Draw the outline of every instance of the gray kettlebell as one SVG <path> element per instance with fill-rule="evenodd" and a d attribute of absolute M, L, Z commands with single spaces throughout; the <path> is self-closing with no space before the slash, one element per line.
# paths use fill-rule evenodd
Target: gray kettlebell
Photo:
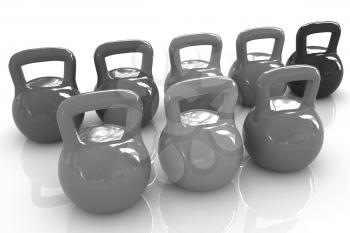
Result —
<path fill-rule="evenodd" d="M 259 28 L 250 29 L 240 33 L 236 41 L 237 61 L 232 65 L 228 76 L 234 80 L 237 84 L 239 92 L 242 98 L 239 102 L 242 102 L 242 105 L 248 107 L 253 107 L 255 104 L 257 88 L 256 85 L 256 81 L 261 74 L 272 69 L 284 66 L 281 57 L 285 38 L 282 29 L 271 27 L 265 27 Z M 266 39 L 272 37 L 275 41 L 272 54 L 268 54 L 259 52 L 249 53 L 247 51 L 247 43 L 250 41 L 260 39 Z M 286 87 L 286 83 L 279 83 L 271 88 L 271 96 L 281 96 L 285 91 Z"/>
<path fill-rule="evenodd" d="M 153 77 L 152 71 L 153 61 L 153 48 L 148 42 L 139 40 L 126 40 L 124 41 L 117 41 L 105 43 L 99 46 L 96 50 L 94 56 L 94 60 L 98 78 L 95 90 L 96 91 L 115 89 L 126 89 L 131 90 L 136 93 L 141 98 L 143 105 L 143 113 L 142 126 L 146 125 L 151 121 L 157 110 L 159 102 L 159 92 Z M 119 54 L 124 54 L 127 53 L 142 53 L 142 63 L 140 69 L 131 67 L 119 67 L 112 70 L 108 70 L 106 62 L 106 57 Z M 105 123 L 113 123 L 118 124 L 122 123 L 119 118 L 124 118 L 126 113 L 119 110 L 107 109 L 109 110 L 98 110 L 97 112 L 100 118 L 104 119 Z"/>
<path fill-rule="evenodd" d="M 223 76 L 220 66 L 221 53 L 222 49 L 222 43 L 221 38 L 215 34 L 205 33 L 195 34 L 184 35 L 174 38 L 171 42 L 169 48 L 169 52 L 170 62 L 171 68 L 169 73 L 166 78 L 164 85 L 164 92 L 173 84 L 182 81 L 194 78 L 206 77 L 219 76 Z M 180 50 L 187 47 L 198 46 L 202 45 L 211 45 L 212 47 L 210 60 L 209 61 L 194 59 L 183 61 L 181 61 Z"/>
<path fill-rule="evenodd" d="M 293 172 L 304 168 L 310 164 L 317 156 L 322 147 L 324 135 L 323 126 L 319 116 L 315 110 L 315 101 L 320 81 L 320 76 L 318 70 L 314 67 L 306 65 L 296 65 L 279 68 L 266 72 L 260 76 L 257 82 L 258 91 L 256 97 L 256 106 L 250 111 L 245 120 L 243 128 L 243 133 L 244 143 L 248 153 L 255 163 L 267 169 L 280 172 Z M 270 96 L 271 86 L 281 82 L 301 81 L 300 80 L 307 81 L 305 92 L 302 99 L 288 98 L 283 96 L 272 98 Z"/>
<path fill-rule="evenodd" d="M 9 62 L 9 69 L 15 88 L 15 97 L 13 101 L 12 110 L 13 118 L 18 129 L 27 137 L 32 140 L 39 142 L 48 143 L 61 141 L 61 137 L 57 123 L 56 116 L 57 109 L 61 102 L 66 99 L 79 93 L 76 83 L 76 61 L 72 52 L 66 49 L 56 48 L 40 48 L 25 50 L 17 53 L 12 56 Z M 60 61 L 64 62 L 64 73 L 63 78 L 55 77 L 41 77 L 26 82 L 22 68 L 22 66 L 29 64 L 49 61 Z M 75 124 L 80 125 L 83 118 L 83 114 L 75 116 Z"/>
<path fill-rule="evenodd" d="M 142 195 L 148 183 L 151 167 L 150 156 L 143 142 L 140 132 L 142 117 L 142 103 L 140 97 L 130 90 L 123 90 L 119 89 L 88 93 L 82 94 L 66 100 L 60 105 L 57 116 L 59 126 L 63 140 L 63 149 L 59 161 L 58 173 L 60 182 L 65 193 L 78 207 L 92 213 L 113 213 L 124 209 L 135 203 Z M 124 121 L 124 125 L 105 124 L 81 128 L 78 132 L 72 118 L 77 114 L 88 111 L 109 108 L 126 108 L 127 115 Z"/>
<path fill-rule="evenodd" d="M 204 77 L 182 81 L 171 86 L 166 93 L 164 100 L 164 105 L 167 121 L 167 123 L 160 136 L 158 147 L 158 154 L 161 165 L 168 177 L 170 181 L 184 189 L 192 191 L 208 191 L 220 188 L 229 182 L 233 178 L 239 167 L 243 154 L 243 143 L 239 132 L 235 125 L 233 114 L 238 94 L 236 85 L 231 79 L 224 77 Z M 194 100 L 201 100 L 201 104 Z"/>

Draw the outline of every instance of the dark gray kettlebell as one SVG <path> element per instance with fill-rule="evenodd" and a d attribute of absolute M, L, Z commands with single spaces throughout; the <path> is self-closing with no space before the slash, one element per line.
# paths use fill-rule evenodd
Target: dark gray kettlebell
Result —
<path fill-rule="evenodd" d="M 164 91 L 166 91 L 171 85 L 175 83 L 193 78 L 220 76 L 224 75 L 221 73 L 220 63 L 222 47 L 222 43 L 221 39 L 217 34 L 204 33 L 200 34 L 194 34 L 184 35 L 174 38 L 171 42 L 169 48 L 169 52 L 170 62 L 171 68 L 169 73 L 166 78 L 164 85 Z M 198 46 L 202 45 L 208 45 L 212 46 L 210 61 L 194 59 L 183 61 L 181 61 L 180 50 L 187 47 Z"/>
<path fill-rule="evenodd" d="M 148 124 L 156 113 L 159 103 L 159 91 L 154 81 L 152 72 L 153 60 L 153 51 L 152 47 L 148 42 L 139 40 L 126 40 L 124 41 L 117 41 L 105 43 L 98 47 L 95 52 L 94 58 L 98 79 L 95 91 L 115 89 L 126 89 L 131 90 L 136 93 L 141 98 L 143 105 L 143 112 L 142 127 Z M 128 53 L 136 53 L 138 52 L 143 54 L 141 67 L 140 69 L 127 67 L 121 67 L 108 71 L 105 58 L 112 55 Z M 126 113 L 122 113 L 118 110 L 110 109 L 102 110 L 97 111 L 100 118 L 104 119 L 105 123 L 112 123 L 121 124 L 120 117 L 123 119 Z"/>
<path fill-rule="evenodd" d="M 234 80 L 237 84 L 239 92 L 242 98 L 242 105 L 249 107 L 255 106 L 256 100 L 255 96 L 257 91 L 256 81 L 261 74 L 272 69 L 284 66 L 281 58 L 285 37 L 282 29 L 273 27 L 265 27 L 259 28 L 250 29 L 240 33 L 236 41 L 237 59 L 230 69 L 228 76 Z M 267 39 L 271 38 L 275 40 L 274 46 L 271 54 L 261 53 L 262 52 L 247 53 L 247 42 L 259 39 Z M 271 96 L 281 96 L 285 91 L 286 87 L 286 83 L 279 83 L 271 88 Z M 251 60 L 247 58 L 251 56 Z"/>
<path fill-rule="evenodd" d="M 318 70 L 314 67 L 306 65 L 296 65 L 273 69 L 261 75 L 257 82 L 258 91 L 256 97 L 256 105 L 246 117 L 243 128 L 243 133 L 244 143 L 248 153 L 255 163 L 267 169 L 280 172 L 293 172 L 305 168 L 316 158 L 322 147 L 324 135 L 323 125 L 318 115 L 315 110 L 315 101 L 320 81 L 320 76 Z M 307 81 L 305 92 L 302 99 L 294 98 L 290 98 L 282 96 L 271 98 L 270 93 L 271 86 L 282 82 L 301 81 L 302 79 Z"/>
<path fill-rule="evenodd" d="M 61 136 L 57 125 L 56 114 L 58 107 L 62 101 L 79 93 L 76 83 L 76 61 L 72 52 L 66 49 L 56 48 L 40 48 L 25 50 L 17 53 L 12 56 L 9 62 L 9 69 L 15 88 L 15 96 L 12 107 L 13 118 L 19 130 L 28 138 L 35 141 L 47 143 L 61 141 Z M 42 62 L 49 61 L 64 61 L 64 73 L 63 78 L 55 77 L 41 77 L 26 82 L 22 68 L 22 66 L 33 63 Z M 75 116 L 75 121 L 78 126 L 83 120 L 83 114 Z"/>

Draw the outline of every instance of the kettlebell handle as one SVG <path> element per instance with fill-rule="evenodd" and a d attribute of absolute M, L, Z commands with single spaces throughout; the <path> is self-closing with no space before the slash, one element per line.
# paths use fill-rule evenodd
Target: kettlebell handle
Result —
<path fill-rule="evenodd" d="M 301 57 L 307 54 L 307 36 L 318 33 L 329 32 L 331 33 L 330 41 L 329 42 L 326 53 L 337 52 L 337 48 L 339 41 L 341 33 L 341 28 L 339 24 L 335 22 L 326 21 L 324 22 L 316 22 L 307 24 L 302 26 L 298 31 L 296 37 L 296 55 L 297 57 Z"/>
<path fill-rule="evenodd" d="M 142 58 L 141 71 L 145 73 L 149 78 L 153 78 L 152 72 L 153 58 L 153 49 L 150 43 L 140 40 L 126 40 L 124 41 L 117 41 L 105 43 L 99 46 L 96 50 L 94 56 L 94 60 L 97 73 L 98 77 L 98 83 L 100 83 L 107 77 L 108 71 L 106 62 L 105 58 L 109 56 L 114 55 L 128 53 L 134 53 L 139 52 L 143 54 Z"/>
<path fill-rule="evenodd" d="M 257 83 L 256 108 L 256 120 L 262 119 L 271 113 L 270 104 L 270 92 L 271 86 L 279 83 L 283 83 L 295 81 L 307 81 L 304 93 L 299 110 L 307 108 L 314 108 L 315 102 L 316 97 L 320 83 L 320 76 L 319 71 L 315 67 L 307 65 L 296 65 L 292 66 L 289 66 L 273 69 L 264 73 L 258 78 Z"/>
<path fill-rule="evenodd" d="M 182 73 L 183 71 L 181 64 L 180 50 L 187 47 L 197 46 L 204 45 L 212 45 L 211 55 L 209 63 L 208 68 L 214 67 L 220 69 L 220 63 L 222 47 L 222 43 L 221 39 L 218 35 L 209 33 L 202 33 L 200 34 L 192 34 L 184 35 L 177 37 L 172 40 L 170 44 L 169 49 L 170 64 L 174 72 Z"/>
<path fill-rule="evenodd" d="M 23 91 L 27 89 L 26 82 L 23 71 L 22 66 L 29 64 L 41 62 L 56 61 L 60 61 L 64 62 L 64 70 L 63 81 L 61 86 L 70 85 L 73 87 L 77 88 L 76 81 L 76 61 L 75 57 L 73 53 L 67 49 L 49 47 L 51 48 L 40 48 L 24 50 L 19 52 L 15 54 L 10 58 L 9 65 L 9 69 L 15 88 L 16 92 Z"/>
<path fill-rule="evenodd" d="M 171 86 L 167 91 L 165 95 L 164 103 L 166 116 L 168 122 L 178 124 L 176 123 L 181 123 L 180 101 L 186 99 L 193 97 L 200 96 L 208 94 L 224 94 L 222 103 L 217 112 L 220 118 L 229 120 L 233 120 L 234 109 L 237 101 L 238 94 L 238 90 L 236 84 L 232 80 L 225 77 L 202 77 L 204 78 L 199 78 L 182 81 Z"/>
<path fill-rule="evenodd" d="M 238 63 L 243 64 L 247 62 L 248 62 L 248 58 L 247 45 L 248 42 L 253 40 L 264 39 L 272 38 L 275 39 L 273 50 L 271 55 L 270 60 L 279 60 L 281 61 L 282 52 L 285 38 L 283 30 L 279 28 L 275 27 L 260 27 L 262 28 L 257 28 L 249 29 L 240 33 L 236 41 L 236 51 L 237 59 Z"/>
<path fill-rule="evenodd" d="M 119 89 L 117 90 L 110 90 L 85 93 L 71 97 L 62 102 L 59 107 L 57 113 L 57 119 L 60 131 L 65 145 L 75 145 L 80 142 L 78 135 L 77 129 L 74 122 L 73 117 L 81 113 L 94 110 L 116 108 L 127 108 L 127 115 L 124 130 L 123 138 L 127 138 L 134 135 L 141 127 L 142 113 L 142 105 L 141 98 L 131 90 Z"/>

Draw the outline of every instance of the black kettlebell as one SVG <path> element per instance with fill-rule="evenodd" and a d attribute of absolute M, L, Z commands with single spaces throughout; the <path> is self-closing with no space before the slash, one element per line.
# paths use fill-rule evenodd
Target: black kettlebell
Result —
<path fill-rule="evenodd" d="M 56 115 L 58 107 L 62 101 L 70 97 L 79 93 L 76 83 L 76 61 L 72 52 L 68 50 L 60 48 L 39 48 L 21 51 L 12 56 L 9 62 L 9 69 L 15 88 L 15 96 L 12 107 L 13 118 L 18 129 L 28 138 L 35 141 L 47 143 L 61 141 L 61 137 L 57 122 Z M 64 73 L 63 78 L 57 77 L 40 77 L 26 82 L 22 68 L 25 65 L 40 62 L 46 62 L 48 61 L 60 61 L 64 62 Z M 81 123 L 84 115 L 80 113 L 74 120 L 78 128 Z"/>
<path fill-rule="evenodd" d="M 153 58 L 153 48 L 148 42 L 139 40 L 127 40 L 123 41 L 117 41 L 105 43 L 99 46 L 95 51 L 94 58 L 98 79 L 95 91 L 115 89 L 125 89 L 133 91 L 140 97 L 143 104 L 143 111 L 142 126 L 144 126 L 150 122 L 157 110 L 159 103 L 159 91 L 154 81 L 152 72 Z M 127 67 L 120 67 L 109 71 L 106 64 L 106 57 L 118 54 L 123 54 L 126 53 L 142 53 L 142 63 L 140 69 Z M 108 109 L 106 110 L 96 110 L 99 116 L 105 123 L 120 124 L 125 124 L 126 111 L 122 111 L 119 109 Z"/>
<path fill-rule="evenodd" d="M 337 53 L 337 47 L 341 33 L 341 29 L 339 24 L 335 22 L 316 22 L 314 23 L 310 23 L 303 26 L 298 30 L 296 37 L 296 52 L 292 54 L 287 63 L 287 65 L 304 64 L 310 65 L 315 67 L 319 70 L 321 78 L 320 86 L 317 94 L 317 98 L 322 98 L 331 95 L 338 87 L 342 81 L 343 73 L 343 65 Z M 319 46 L 307 46 L 307 38 L 310 34 L 321 33 L 323 32 L 330 32 L 331 34 L 330 40 L 327 48 Z M 293 93 L 299 96 L 303 95 L 306 83 L 305 81 L 295 81 L 288 84 Z M 312 50 L 320 50 L 320 52 L 308 54 L 307 49 Z"/>

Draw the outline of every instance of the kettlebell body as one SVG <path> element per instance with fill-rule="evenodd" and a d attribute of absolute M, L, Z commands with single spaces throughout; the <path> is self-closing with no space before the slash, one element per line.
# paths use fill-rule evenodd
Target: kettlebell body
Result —
<path fill-rule="evenodd" d="M 55 48 L 41 48 L 37 49 L 25 50 L 17 53 L 12 56 L 9 63 L 9 68 L 15 88 L 15 97 L 12 106 L 12 112 L 15 123 L 19 130 L 28 138 L 35 141 L 47 143 L 60 141 L 61 137 L 57 123 L 56 115 L 58 107 L 62 101 L 72 96 L 79 94 L 75 79 L 76 62 L 73 53 L 65 49 Z M 42 77 L 26 82 L 23 72 L 22 66 L 33 63 L 48 61 L 64 61 L 64 78 L 54 77 Z M 83 118 L 82 114 L 75 116 L 75 121 L 78 126 L 81 124 Z"/>
<path fill-rule="evenodd" d="M 334 22 L 319 22 L 315 23 L 312 23 L 302 26 L 298 31 L 296 38 L 296 52 L 293 53 L 287 62 L 287 65 L 302 64 L 310 65 L 315 67 L 319 70 L 321 78 L 320 86 L 317 94 L 317 98 L 323 98 L 332 94 L 339 86 L 342 80 L 343 74 L 343 66 L 340 58 L 337 53 L 337 48 L 340 37 L 341 31 L 340 25 Z M 330 42 L 327 48 L 316 46 L 306 46 L 307 37 L 308 35 L 323 32 L 331 32 Z M 299 81 L 297 82 L 290 82 L 288 85 L 295 95 L 302 96 L 306 83 L 305 81 Z M 308 53 L 308 50 L 318 50 L 313 53 Z"/>
<path fill-rule="evenodd" d="M 136 93 L 141 98 L 143 105 L 143 113 L 142 126 L 146 125 L 151 121 L 157 110 L 159 102 L 159 91 L 153 79 L 152 69 L 153 61 L 153 50 L 151 46 L 148 42 L 137 40 L 129 40 L 125 41 L 118 41 L 106 43 L 101 45 L 96 49 L 94 57 L 95 64 L 98 77 L 98 81 L 94 91 L 117 89 L 129 89 Z M 108 71 L 105 59 L 106 57 L 117 54 L 130 53 L 135 53 L 138 52 L 143 53 L 141 69 L 125 67 L 118 68 Z M 123 115 L 118 110 L 112 109 L 108 109 L 106 110 L 101 110 L 97 111 L 100 118 L 105 120 L 105 123 L 122 124 L 120 119 L 124 119 Z"/>
<path fill-rule="evenodd" d="M 227 78 L 221 77 L 208 77 L 188 80 L 177 83 L 171 86 L 166 93 L 164 104 L 167 119 L 167 123 L 160 137 L 158 147 L 158 153 L 160 162 L 163 169 L 167 175 L 169 180 L 184 189 L 192 191 L 208 191 L 220 188 L 226 184 L 233 178 L 239 167 L 243 154 L 243 145 L 241 137 L 234 123 L 233 117 L 235 102 L 237 99 L 237 89 L 233 81 Z M 183 103 L 186 99 L 199 98 L 202 94 L 208 97 L 198 110 L 198 101 L 193 105 Z M 220 101 L 220 105 L 214 111 L 210 103 L 216 103 Z"/>
<path fill-rule="evenodd" d="M 322 123 L 314 108 L 314 104 L 320 79 L 319 74 L 316 68 L 309 66 L 296 65 L 272 70 L 261 75 L 257 82 L 258 88 L 257 100 L 257 105 L 250 111 L 245 120 L 243 128 L 243 133 L 244 143 L 248 153 L 255 163 L 267 169 L 280 172 L 293 172 L 304 168 L 310 164 L 316 157 L 321 149 L 323 141 L 324 133 Z M 298 81 L 300 80 L 307 80 L 307 89 L 302 100 L 292 99 L 285 97 L 275 97 L 270 100 L 269 90 L 270 86 L 280 82 Z"/>
<path fill-rule="evenodd" d="M 256 85 L 256 81 L 261 74 L 272 69 L 284 66 L 281 59 L 284 42 L 284 32 L 278 28 L 267 27 L 263 28 L 256 28 L 245 31 L 239 34 L 236 43 L 237 61 L 232 66 L 229 72 L 229 77 L 233 79 L 237 84 L 239 92 L 241 96 L 239 100 L 244 106 L 251 107 L 255 106 Z M 275 42 L 272 54 L 260 53 L 257 52 L 253 53 L 247 53 L 247 43 L 250 41 L 260 39 L 265 39 L 267 38 L 274 38 Z M 279 84 L 271 88 L 271 96 L 280 96 L 285 92 L 286 84 L 280 82 Z"/>
<path fill-rule="evenodd" d="M 64 147 L 59 162 L 59 179 L 63 189 L 67 196 L 80 208 L 93 213 L 111 213 L 123 210 L 136 202 L 142 195 L 147 185 L 149 179 L 151 167 L 150 157 L 141 137 L 140 131 L 142 116 L 142 101 L 133 91 L 120 89 L 88 93 L 77 96 L 66 101 L 61 104 L 58 113 L 58 122 L 63 137 Z M 72 120 L 73 116 L 78 113 L 93 110 L 100 109 L 113 108 L 127 108 L 127 117 L 124 126 L 113 124 L 105 124 L 83 128 L 77 131 Z"/>
<path fill-rule="evenodd" d="M 222 48 L 222 43 L 221 39 L 218 35 L 212 34 L 205 33 L 201 34 L 193 34 L 180 36 L 173 39 L 170 44 L 169 49 L 169 53 L 171 69 L 165 80 L 164 87 L 164 92 L 173 84 L 178 82 L 195 78 L 205 77 L 222 76 L 220 65 L 221 54 Z M 195 59 L 181 61 L 180 50 L 187 47 L 198 46 L 202 45 L 211 45 L 212 47 L 210 61 Z"/>

